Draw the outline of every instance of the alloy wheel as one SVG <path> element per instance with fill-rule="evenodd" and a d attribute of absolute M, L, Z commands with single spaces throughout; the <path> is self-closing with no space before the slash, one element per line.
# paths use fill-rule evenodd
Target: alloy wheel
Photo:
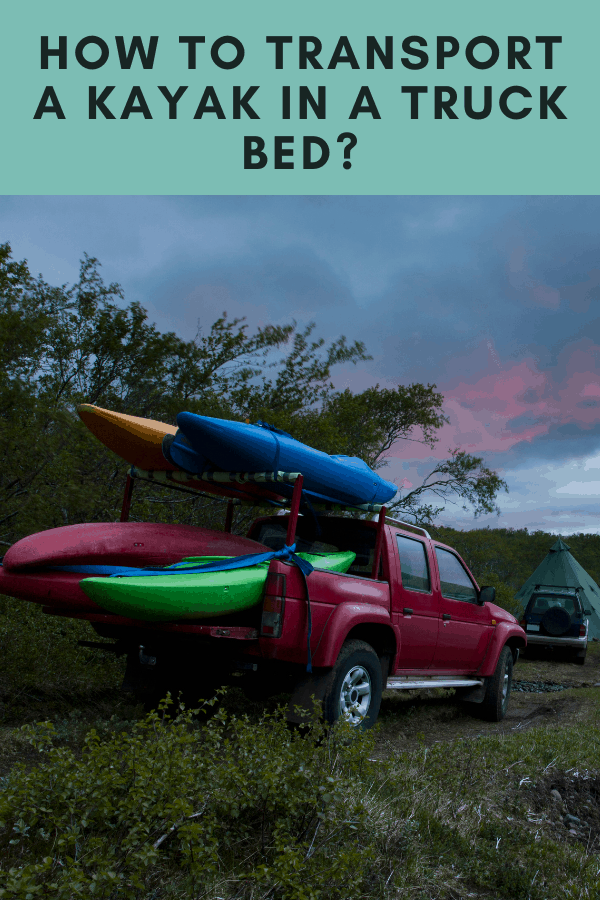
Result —
<path fill-rule="evenodd" d="M 372 691 L 371 678 L 366 668 L 359 665 L 350 669 L 344 678 L 340 693 L 340 715 L 352 725 L 359 725 L 367 714 L 371 703 Z"/>

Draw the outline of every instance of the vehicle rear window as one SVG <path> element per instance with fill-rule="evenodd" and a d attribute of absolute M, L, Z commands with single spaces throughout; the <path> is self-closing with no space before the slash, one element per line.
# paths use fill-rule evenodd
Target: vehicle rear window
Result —
<path fill-rule="evenodd" d="M 473 583 L 460 561 L 451 552 L 435 547 L 436 554 L 440 576 L 442 595 L 447 598 L 475 602 L 477 598 L 477 592 Z"/>
<path fill-rule="evenodd" d="M 528 609 L 528 612 L 535 615 L 544 615 L 548 609 L 555 607 L 562 607 L 571 616 L 581 612 L 573 597 L 563 597 L 539 595 L 531 599 Z"/>
<path fill-rule="evenodd" d="M 415 591 L 430 592 L 430 580 L 425 548 L 422 542 L 399 535 L 396 536 L 400 559 L 402 584 L 405 589 Z"/>
<path fill-rule="evenodd" d="M 371 577 L 375 550 L 376 528 L 362 525 L 358 520 L 323 516 L 316 519 L 311 516 L 300 516 L 297 523 L 296 540 L 296 550 L 311 553 L 326 553 L 349 550 L 353 551 L 356 555 L 355 561 L 346 573 L 365 577 Z M 274 550 L 278 550 L 284 547 L 288 525 L 285 520 L 277 521 L 277 516 L 261 523 L 258 528 L 252 530 L 250 536 L 254 539 Z M 380 562 L 379 578 L 383 577 L 382 563 Z"/>

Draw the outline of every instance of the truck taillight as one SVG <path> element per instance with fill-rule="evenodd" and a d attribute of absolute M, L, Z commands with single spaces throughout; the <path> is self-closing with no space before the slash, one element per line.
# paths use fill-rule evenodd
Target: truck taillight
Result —
<path fill-rule="evenodd" d="M 586 634 L 586 628 L 585 624 L 581 624 L 580 626 L 579 633 L 580 637 L 584 637 Z"/>
<path fill-rule="evenodd" d="M 524 628 L 525 628 L 527 623 L 525 618 L 522 618 L 520 622 L 521 627 Z"/>
<path fill-rule="evenodd" d="M 280 637 L 282 632 L 286 589 L 286 578 L 284 574 L 270 572 L 267 576 L 261 624 L 260 635 L 276 638 Z"/>

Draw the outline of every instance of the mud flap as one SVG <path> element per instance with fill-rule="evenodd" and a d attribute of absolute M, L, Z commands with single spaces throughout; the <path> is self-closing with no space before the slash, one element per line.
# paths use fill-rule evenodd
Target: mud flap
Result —
<path fill-rule="evenodd" d="M 477 703 L 482 703 L 485 698 L 487 687 L 488 679 L 484 678 L 481 685 L 470 688 L 460 689 L 460 698 L 462 702 Z"/>
<path fill-rule="evenodd" d="M 286 716 L 288 722 L 296 724 L 307 724 L 313 716 L 322 714 L 322 704 L 327 688 L 330 675 L 329 671 L 321 674 L 310 673 L 300 678 L 297 682 L 288 704 Z"/>

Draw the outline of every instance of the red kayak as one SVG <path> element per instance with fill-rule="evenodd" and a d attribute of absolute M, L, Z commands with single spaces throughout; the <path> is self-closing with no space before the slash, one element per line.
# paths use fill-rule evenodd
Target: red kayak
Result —
<path fill-rule="evenodd" d="M 51 570 L 53 566 L 93 565 L 130 566 L 169 565 L 191 556 L 234 556 L 267 551 L 265 546 L 247 538 L 199 527 L 172 524 L 121 522 L 117 523 L 91 523 L 61 527 L 30 535 L 13 545 L 7 552 L 0 567 L 0 594 L 39 603 L 57 610 L 68 610 L 82 612 L 103 611 L 79 588 L 79 583 L 87 574 Z"/>

